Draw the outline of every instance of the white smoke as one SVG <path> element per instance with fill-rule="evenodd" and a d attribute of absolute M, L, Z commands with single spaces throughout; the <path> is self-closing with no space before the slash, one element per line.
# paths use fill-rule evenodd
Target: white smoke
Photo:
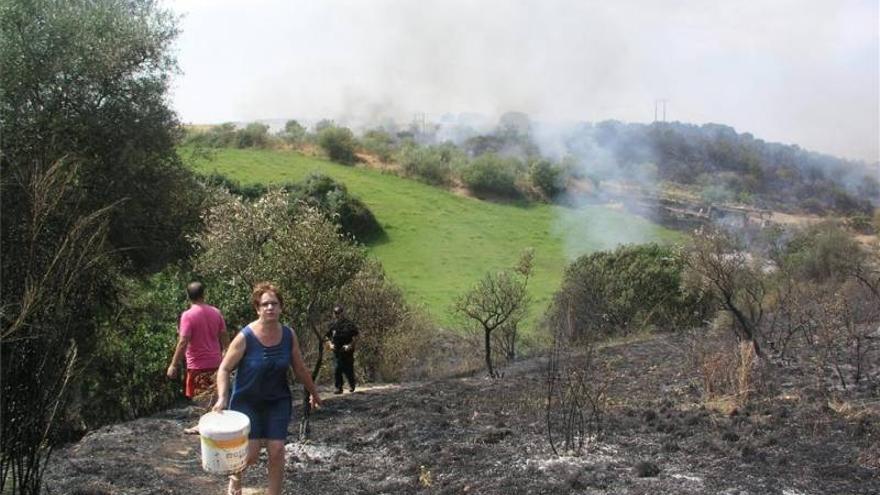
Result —
<path fill-rule="evenodd" d="M 576 0 L 381 0 L 369 1 L 337 0 L 257 0 L 252 2 L 177 0 L 168 4 L 185 14 L 178 49 L 183 76 L 178 79 L 173 102 L 185 122 L 214 123 L 272 118 L 331 119 L 360 124 L 387 118 L 406 123 L 419 113 L 435 119 L 444 114 L 480 113 L 495 121 L 504 112 L 515 108 L 542 121 L 651 121 L 657 98 L 668 98 L 668 119 L 695 123 L 721 122 L 773 141 L 798 144 L 809 149 L 876 162 L 880 161 L 880 34 L 877 1 L 771 0 L 759 2 L 706 2 L 702 0 L 673 0 L 664 2 Z"/>

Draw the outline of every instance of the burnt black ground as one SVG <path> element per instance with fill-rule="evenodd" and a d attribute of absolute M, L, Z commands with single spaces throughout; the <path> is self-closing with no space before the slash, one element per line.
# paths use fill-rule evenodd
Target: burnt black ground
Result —
<path fill-rule="evenodd" d="M 603 438 L 580 456 L 556 457 L 547 442 L 544 414 L 546 360 L 537 357 L 507 366 L 503 379 L 493 380 L 478 376 L 413 383 L 368 386 L 354 393 L 334 396 L 325 389 L 325 407 L 313 415 L 311 440 L 288 443 L 285 493 L 578 494 L 608 493 L 621 494 L 880 494 L 880 424 L 880 392 L 874 387 L 830 400 L 826 397 L 810 397 L 785 388 L 732 413 L 703 408 L 694 376 L 689 372 L 683 344 L 678 337 L 660 337 L 603 349 L 602 356 L 614 363 L 615 379 Z M 225 493 L 225 479 L 200 470 L 198 437 L 181 435 L 181 430 L 197 418 L 194 408 L 180 408 L 131 422 L 102 428 L 55 452 L 46 475 L 46 493 L 180 494 Z M 245 476 L 245 493 L 263 493 L 264 459 Z M 799 376 L 793 372 L 793 378 L 782 383 L 794 386 Z M 291 440 L 298 425 L 291 424 Z"/>

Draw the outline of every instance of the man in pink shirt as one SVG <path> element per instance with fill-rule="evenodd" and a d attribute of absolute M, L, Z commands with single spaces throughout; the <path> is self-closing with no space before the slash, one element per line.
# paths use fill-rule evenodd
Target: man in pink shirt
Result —
<path fill-rule="evenodd" d="M 182 313 L 178 329 L 179 337 L 175 351 L 166 373 L 169 379 L 177 378 L 178 367 L 184 356 L 186 363 L 185 396 L 205 403 L 206 408 L 212 404 L 217 372 L 224 352 L 229 343 L 229 339 L 224 318 L 218 309 L 204 302 L 205 285 L 200 282 L 192 282 L 187 287 L 187 295 L 191 307 Z M 184 429 L 186 434 L 198 434 L 198 427 Z"/>

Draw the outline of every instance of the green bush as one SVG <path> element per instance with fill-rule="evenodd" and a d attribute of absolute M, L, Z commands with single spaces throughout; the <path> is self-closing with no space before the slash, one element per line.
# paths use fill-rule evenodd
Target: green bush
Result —
<path fill-rule="evenodd" d="M 506 197 L 517 198 L 522 196 L 516 186 L 517 177 L 523 172 L 523 164 L 516 158 L 505 158 L 493 153 L 486 153 L 474 159 L 469 165 L 465 166 L 461 173 L 461 179 L 470 190 L 478 194 L 495 194 Z"/>
<path fill-rule="evenodd" d="M 286 318 L 297 331 L 306 362 L 315 363 L 311 376 L 319 376 L 324 350 L 322 320 L 331 310 L 341 289 L 361 268 L 366 258 L 365 251 L 352 243 L 325 214 L 308 205 L 291 205 L 289 194 L 279 189 L 272 189 L 257 201 L 247 202 L 230 194 L 221 193 L 216 204 L 206 211 L 205 229 L 192 239 L 196 247 L 194 269 L 214 280 L 209 286 L 212 301 L 220 301 L 229 327 L 239 328 L 253 319 L 253 310 L 248 303 L 248 295 L 254 282 L 264 280 L 273 281 L 284 295 Z"/>
<path fill-rule="evenodd" d="M 268 146 L 270 142 L 270 138 L 268 132 L 269 128 L 267 125 L 254 122 L 249 124 L 244 128 L 236 131 L 236 137 L 235 146 L 238 148 L 264 148 Z"/>
<path fill-rule="evenodd" d="M 228 177 L 216 171 L 202 178 L 208 186 L 221 187 L 236 195 L 252 200 L 257 199 L 266 193 L 268 189 L 265 185 L 256 183 L 243 184 L 237 180 Z"/>
<path fill-rule="evenodd" d="M 201 146 L 211 148 L 219 148 L 232 147 L 237 141 L 237 131 L 234 123 L 226 123 L 215 126 L 213 126 L 206 130 L 188 130 L 184 141 L 184 145 L 193 146 Z"/>
<path fill-rule="evenodd" d="M 571 325 L 570 333 L 575 340 L 585 340 L 603 336 L 623 335 L 635 330 L 654 328 L 669 330 L 698 324 L 709 307 L 709 301 L 699 295 L 685 289 L 682 282 L 684 260 L 675 248 L 654 244 L 622 246 L 613 251 L 598 252 L 580 257 L 567 268 L 561 288 L 556 294 L 548 314 L 548 321 Z"/>
<path fill-rule="evenodd" d="M 307 132 L 306 128 L 297 121 L 295 120 L 288 120 L 285 124 L 284 130 L 279 133 L 279 137 L 287 143 L 295 146 L 301 144 L 306 140 Z"/>
<path fill-rule="evenodd" d="M 395 141 L 393 136 L 384 130 L 370 130 L 365 133 L 361 140 L 362 146 L 369 152 L 373 154 L 383 162 L 388 162 L 391 160 L 395 146 Z"/>
<path fill-rule="evenodd" d="M 189 146 L 212 148 L 264 148 L 271 147 L 276 138 L 269 134 L 269 126 L 254 121 L 243 128 L 238 129 L 234 123 L 226 123 L 210 127 L 206 130 L 188 129 L 183 140 L 183 144 Z M 289 135 L 282 133 L 282 138 L 288 139 Z"/>
<path fill-rule="evenodd" d="M 330 177 L 319 173 L 312 173 L 299 183 L 284 183 L 279 187 L 289 194 L 290 203 L 301 201 L 319 209 L 326 216 L 341 227 L 342 231 L 350 235 L 360 242 L 365 243 L 378 239 L 384 235 L 384 231 L 373 214 L 363 202 L 349 194 L 344 184 L 336 181 Z M 202 178 L 208 186 L 219 187 L 250 201 L 258 200 L 267 193 L 268 187 L 255 183 L 243 184 L 216 171 Z"/>
<path fill-rule="evenodd" d="M 318 145 L 323 148 L 331 160 L 350 165 L 355 163 L 356 159 L 355 153 L 356 143 L 354 135 L 349 128 L 332 126 L 322 128 L 318 134 Z"/>
<path fill-rule="evenodd" d="M 825 281 L 842 277 L 846 275 L 847 267 L 863 256 L 863 250 L 855 239 L 837 223 L 826 222 L 805 228 L 795 233 L 784 247 L 781 263 L 786 271 L 797 274 L 814 281 Z"/>
<path fill-rule="evenodd" d="M 563 169 L 559 166 L 547 160 L 537 160 L 532 163 L 529 169 L 529 178 L 533 187 L 538 190 L 545 199 L 552 201 L 554 197 L 564 191 L 565 187 L 565 179 Z"/>
<path fill-rule="evenodd" d="M 360 242 L 364 243 L 377 239 L 385 233 L 373 214 L 363 202 L 349 194 L 344 184 L 334 181 L 331 177 L 317 173 L 312 173 L 303 182 L 289 187 L 291 199 L 304 201 L 309 204 L 316 207 L 335 222 L 339 224 L 343 231 L 351 235 Z"/>
<path fill-rule="evenodd" d="M 356 365 L 359 377 L 366 381 L 382 380 L 398 376 L 399 370 L 388 369 L 385 359 L 394 350 L 386 348 L 386 339 L 397 330 L 398 326 L 404 324 L 411 311 L 407 305 L 402 292 L 386 277 L 380 263 L 373 261 L 364 265 L 360 272 L 347 283 L 341 292 L 340 301 L 346 309 L 347 314 L 358 326 L 360 333 L 357 344 Z"/>
<path fill-rule="evenodd" d="M 177 324 L 180 313 L 187 308 L 184 289 L 189 280 L 184 272 L 171 268 L 153 276 L 145 282 L 126 281 L 118 294 L 118 313 L 108 316 L 101 325 L 96 336 L 96 349 L 84 373 L 82 403 L 74 406 L 89 430 L 108 423 L 135 418 L 164 409 L 183 398 L 181 380 L 173 381 L 166 379 L 165 372 L 177 342 Z"/>
<path fill-rule="evenodd" d="M 741 197 L 748 197 L 748 189 L 745 179 L 731 172 L 720 172 L 718 173 L 704 173 L 699 175 L 696 180 L 697 184 L 701 185 L 702 189 L 700 193 L 702 201 L 710 203 L 729 203 L 737 201 Z"/>
<path fill-rule="evenodd" d="M 454 164 L 463 160 L 462 153 L 452 145 L 446 145 L 422 147 L 414 143 L 410 142 L 401 148 L 397 155 L 396 159 L 407 176 L 413 177 L 432 185 L 447 185 L 451 183 Z"/>

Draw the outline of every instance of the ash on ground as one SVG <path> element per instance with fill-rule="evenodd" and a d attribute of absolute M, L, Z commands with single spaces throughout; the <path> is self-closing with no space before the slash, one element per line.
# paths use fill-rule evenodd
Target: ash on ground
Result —
<path fill-rule="evenodd" d="M 601 435 L 579 453 L 553 452 L 546 436 L 547 359 L 535 358 L 507 365 L 502 379 L 488 379 L 478 375 L 417 383 L 369 386 L 337 397 L 324 389 L 325 406 L 312 415 L 310 440 L 296 441 L 297 417 L 291 425 L 286 457 L 285 493 L 446 494 L 765 494 L 880 494 L 880 392 L 875 385 L 829 399 L 780 389 L 776 394 L 750 402 L 746 407 L 726 410 L 706 406 L 678 336 L 665 336 L 603 349 L 600 356 L 612 364 L 615 373 Z M 199 437 L 183 435 L 182 429 L 196 422 L 199 413 L 194 407 L 182 407 L 130 422 L 101 428 L 74 444 L 55 450 L 47 469 L 44 489 L 51 494 L 223 494 L 226 489 L 226 478 L 201 471 Z M 264 493 L 266 467 L 265 456 L 245 475 L 245 494 Z M 787 384 L 810 378 L 793 371 Z"/>

